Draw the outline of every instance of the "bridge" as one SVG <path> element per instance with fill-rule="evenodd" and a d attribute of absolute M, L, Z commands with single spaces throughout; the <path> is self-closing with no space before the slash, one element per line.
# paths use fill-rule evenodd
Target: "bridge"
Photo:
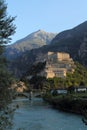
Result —
<path fill-rule="evenodd" d="M 18 93 L 20 92 L 16 93 L 16 96 L 29 98 L 29 94 L 31 93 L 23 92 Z M 42 92 L 35 92 L 31 95 L 34 97 L 41 97 L 42 96 Z"/>

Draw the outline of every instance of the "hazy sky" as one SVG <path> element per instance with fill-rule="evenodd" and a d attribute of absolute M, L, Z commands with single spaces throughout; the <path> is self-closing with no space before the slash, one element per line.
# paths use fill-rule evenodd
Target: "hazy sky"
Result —
<path fill-rule="evenodd" d="M 23 38 L 29 34 L 38 30 L 41 29 L 47 32 L 51 32 L 58 33 L 65 30 L 70 29 L 87 20 L 87 0 L 6 0 L 7 5 L 8 9 L 8 14 L 12 16 L 17 16 L 17 17 L 14 23 L 15 23 L 17 27 L 16 32 L 14 36 L 12 36 L 12 43 L 22 38 Z"/>

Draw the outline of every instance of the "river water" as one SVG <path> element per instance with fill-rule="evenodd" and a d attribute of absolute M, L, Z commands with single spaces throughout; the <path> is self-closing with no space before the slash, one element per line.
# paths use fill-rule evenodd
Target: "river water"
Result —
<path fill-rule="evenodd" d="M 13 104 L 18 104 L 19 106 L 14 113 L 13 117 L 12 121 L 13 119 L 13 125 L 11 129 L 12 130 L 87 130 L 87 126 L 82 122 L 82 118 L 81 116 L 67 113 L 61 112 L 52 108 L 49 104 L 45 102 L 41 99 L 40 98 L 36 98 L 31 101 L 30 101 L 27 99 L 20 98 L 20 99 L 15 100 L 14 99 Z"/>

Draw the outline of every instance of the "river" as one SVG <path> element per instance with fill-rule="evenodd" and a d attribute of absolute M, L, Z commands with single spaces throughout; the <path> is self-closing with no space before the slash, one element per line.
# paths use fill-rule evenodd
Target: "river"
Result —
<path fill-rule="evenodd" d="M 19 108 L 17 108 L 13 115 L 12 121 L 13 119 L 13 125 L 11 129 L 12 130 L 87 130 L 87 126 L 82 122 L 82 117 L 78 115 L 72 114 L 61 112 L 52 108 L 49 104 L 45 102 L 41 99 L 40 98 L 36 98 L 31 101 L 30 101 L 27 99 L 20 98 L 15 100 L 14 99 L 13 104 L 17 105 L 16 104 L 20 105 L 19 106 Z"/>

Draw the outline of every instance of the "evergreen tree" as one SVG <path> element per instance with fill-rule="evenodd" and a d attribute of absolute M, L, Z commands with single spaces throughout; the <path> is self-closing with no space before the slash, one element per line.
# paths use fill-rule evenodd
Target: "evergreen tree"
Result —
<path fill-rule="evenodd" d="M 4 2 L 4 0 L 0 0 L 0 45 L 1 45 L 5 44 L 11 41 L 11 37 L 10 37 L 13 33 L 14 35 L 15 29 L 15 25 L 14 27 L 13 22 L 15 18 L 16 17 L 7 16 L 7 6 Z"/>
<path fill-rule="evenodd" d="M 15 17 L 8 16 L 7 13 L 7 5 L 6 5 L 4 0 L 0 0 L 0 102 L 1 100 L 0 105 L 0 109 L 8 102 L 6 101 L 10 99 L 10 90 L 9 92 L 10 88 L 9 90 L 11 83 L 11 77 L 9 73 L 7 72 L 6 67 L 6 60 L 3 56 L 2 54 L 3 54 L 5 46 L 5 44 L 9 43 L 11 40 L 11 34 L 12 36 L 15 32 L 16 27 L 15 26 L 13 23 L 13 22 L 15 18 Z"/>

